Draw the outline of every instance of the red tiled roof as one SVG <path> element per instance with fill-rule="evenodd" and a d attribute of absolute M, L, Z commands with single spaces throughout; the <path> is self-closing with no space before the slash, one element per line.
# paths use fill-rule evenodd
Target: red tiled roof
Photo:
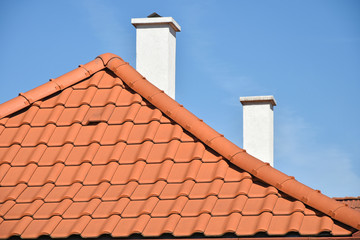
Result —
<path fill-rule="evenodd" d="M 360 196 L 356 197 L 335 197 L 334 199 L 338 201 L 339 202 L 345 203 L 345 204 L 354 209 L 360 211 Z"/>
<path fill-rule="evenodd" d="M 55 238 L 61 238 L 76 234 L 86 237 L 96 237 L 106 233 L 116 237 L 126 237 L 132 234 L 140 234 L 145 237 L 159 236 L 165 233 L 183 237 L 199 233 L 209 236 L 221 236 L 228 232 L 238 236 L 251 236 L 262 233 L 272 236 L 282 236 L 292 232 L 302 236 L 315 236 L 324 232 L 334 236 L 350 235 L 360 229 L 360 213 L 306 186 L 248 154 L 225 138 L 150 83 L 117 55 L 105 54 L 83 66 L 0 105 L 0 218 L 0 239 L 16 235 L 26 238 L 35 238 L 45 234 Z"/>

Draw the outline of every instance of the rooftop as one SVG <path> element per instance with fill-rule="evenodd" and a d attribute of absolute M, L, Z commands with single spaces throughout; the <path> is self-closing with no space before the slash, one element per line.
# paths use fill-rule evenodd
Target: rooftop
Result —
<path fill-rule="evenodd" d="M 168 234 L 178 237 L 192 236 L 197 233 L 213 237 L 229 233 L 235 236 L 254 236 L 261 233 L 267 236 L 285 236 L 292 234 L 299 236 L 350 236 L 360 229 L 360 213 L 312 189 L 246 153 L 154 86 L 119 57 L 112 54 L 104 54 L 92 61 L 60 77 L 22 94 L 0 106 L 0 239 L 18 235 L 22 238 L 36 238 L 45 234 L 55 238 L 64 238 L 74 234 L 84 237 L 97 237 L 103 234 L 109 234 L 114 237 L 127 237 L 133 234 L 139 234 L 144 237 L 153 237 Z"/>

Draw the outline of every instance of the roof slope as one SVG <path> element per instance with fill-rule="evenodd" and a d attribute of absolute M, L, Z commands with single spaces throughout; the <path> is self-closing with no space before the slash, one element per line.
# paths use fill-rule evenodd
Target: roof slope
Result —
<path fill-rule="evenodd" d="M 78 234 L 84 237 L 96 237 L 102 234 L 110 234 L 114 237 L 126 237 L 136 233 L 146 237 L 157 236 L 166 233 L 182 237 L 202 233 L 207 236 L 219 236 L 230 233 L 240 236 L 251 236 L 262 233 L 272 236 L 281 236 L 292 232 L 304 236 L 313 236 L 324 232 L 334 236 L 350 235 L 360 228 L 360 212 L 351 209 L 309 188 L 248 154 L 233 144 L 150 83 L 119 57 L 111 54 L 105 54 L 77 69 L 0 105 L 0 226 L 0 239 L 18 235 L 24 238 L 35 238 L 42 235 L 58 238 Z"/>

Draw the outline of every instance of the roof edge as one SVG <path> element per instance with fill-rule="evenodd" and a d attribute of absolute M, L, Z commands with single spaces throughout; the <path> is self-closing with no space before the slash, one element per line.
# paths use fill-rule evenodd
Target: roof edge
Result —
<path fill-rule="evenodd" d="M 345 200 L 360 200 L 360 196 L 355 197 L 348 196 L 344 197 L 334 197 L 332 198 L 339 201 L 340 199 L 340 201 Z"/>
<path fill-rule="evenodd" d="M 151 83 L 126 62 L 119 57 L 113 57 L 107 62 L 106 66 L 126 83 L 131 88 L 176 122 L 203 142 L 223 156 L 232 163 L 250 173 L 256 177 L 294 198 L 299 200 L 334 219 L 339 221 L 356 229 L 360 230 L 360 212 L 356 211 L 337 201 L 320 193 L 320 190 L 315 190 L 295 180 L 295 178 L 287 175 L 256 158 L 245 152 L 245 150 L 240 148 L 213 129 L 181 105 Z"/>
<path fill-rule="evenodd" d="M 79 67 L 59 77 L 54 79 L 50 79 L 50 81 L 39 86 L 24 93 L 18 93 L 20 95 L 1 104 L 0 105 L 0 119 L 12 114 L 29 106 L 33 103 L 41 99 L 49 96 L 72 85 L 81 81 L 90 76 L 96 72 L 101 70 L 105 68 L 104 60 L 97 58 L 90 62 L 83 65 L 79 65 Z"/>

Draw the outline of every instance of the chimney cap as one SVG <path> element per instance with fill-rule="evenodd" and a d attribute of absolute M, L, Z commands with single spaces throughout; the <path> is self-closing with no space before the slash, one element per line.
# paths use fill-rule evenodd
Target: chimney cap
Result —
<path fill-rule="evenodd" d="M 240 97 L 240 102 L 244 105 L 255 103 L 268 103 L 274 106 L 276 106 L 276 102 L 274 96 L 270 95 L 266 96 L 256 96 Z"/>
<path fill-rule="evenodd" d="M 153 12 L 153 13 L 147 16 L 147 18 L 160 17 L 162 17 L 160 15 L 155 12 Z"/>
<path fill-rule="evenodd" d="M 181 30 L 181 28 L 179 24 L 171 17 L 150 17 L 146 18 L 132 18 L 131 21 L 132 25 L 136 26 L 134 27 L 148 25 L 152 25 L 169 24 L 176 32 L 180 32 Z M 150 15 L 148 16 L 150 16 L 154 14 L 154 13 Z"/>

